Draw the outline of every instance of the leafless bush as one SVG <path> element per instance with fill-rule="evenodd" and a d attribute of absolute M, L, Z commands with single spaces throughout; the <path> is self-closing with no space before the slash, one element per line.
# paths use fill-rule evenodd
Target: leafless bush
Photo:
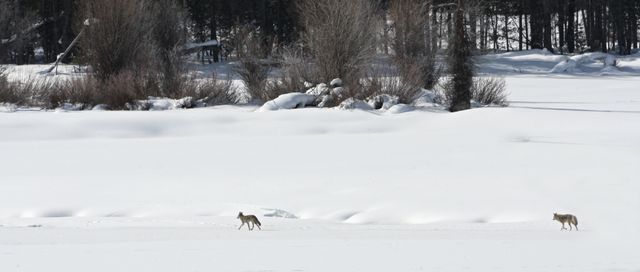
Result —
<path fill-rule="evenodd" d="M 442 104 L 446 106 L 450 105 L 450 101 L 452 101 L 453 97 L 453 85 L 451 79 L 452 78 L 446 77 L 437 84 L 434 87 L 434 91 L 439 99 L 441 104 Z"/>
<path fill-rule="evenodd" d="M 442 68 L 436 66 L 435 60 L 435 56 L 415 56 L 417 57 L 398 58 L 394 58 L 394 62 L 397 68 L 400 77 L 410 81 L 419 80 L 420 86 L 426 89 L 433 89 L 440 79 L 442 75 Z"/>
<path fill-rule="evenodd" d="M 41 94 L 39 98 L 44 107 L 51 109 L 62 106 L 66 103 L 75 104 L 79 104 L 86 109 L 101 103 L 99 90 L 100 86 L 97 80 L 93 77 L 82 77 L 65 80 L 55 84 L 52 88 L 40 92 Z"/>
<path fill-rule="evenodd" d="M 152 6 L 148 0 L 131 1 L 127 0 L 89 0 L 84 3 L 84 18 L 91 18 L 91 24 L 86 29 L 81 41 L 81 46 L 86 55 L 86 59 L 93 68 L 97 76 L 102 80 L 109 80 L 109 77 L 117 75 L 121 78 L 123 71 L 145 71 L 150 67 L 154 50 L 151 34 L 153 33 L 153 19 L 149 11 Z"/>
<path fill-rule="evenodd" d="M 185 84 L 182 89 L 182 96 L 185 97 L 189 96 L 195 99 L 193 100 L 205 102 L 207 106 L 231 104 L 238 102 L 232 80 L 230 78 L 220 79 L 217 74 L 213 73 L 211 77 L 204 79 L 199 79 L 191 78 L 185 81 Z"/>
<path fill-rule="evenodd" d="M 417 70 L 411 73 L 407 73 L 402 76 L 397 76 L 388 69 L 382 68 L 372 68 L 364 81 L 362 88 L 366 90 L 358 92 L 366 96 L 358 99 L 362 99 L 370 97 L 374 95 L 385 94 L 399 97 L 399 103 L 403 103 L 407 104 L 412 103 L 421 91 L 422 80 L 421 75 Z"/>
<path fill-rule="evenodd" d="M 242 41 L 237 44 L 235 49 L 238 55 L 238 62 L 233 69 L 243 82 L 248 93 L 254 102 L 263 102 L 269 100 L 269 96 L 265 91 L 269 74 L 271 70 L 270 65 L 264 60 L 265 52 L 261 35 L 258 30 L 249 26 L 245 26 L 242 31 L 244 34 Z"/>
<path fill-rule="evenodd" d="M 127 110 L 131 109 L 136 100 L 145 99 L 149 96 L 159 93 L 159 89 L 158 84 L 153 77 L 141 75 L 129 71 L 125 71 L 110 77 L 106 80 L 97 82 L 101 85 L 99 91 L 98 99 L 101 103 L 100 104 L 107 104 L 111 110 Z"/>
<path fill-rule="evenodd" d="M 19 90 L 19 85 L 15 83 L 9 82 L 7 76 L 5 67 L 0 66 L 0 103 L 5 103 L 22 104 L 26 102 L 28 98 L 28 94 L 24 93 Z"/>
<path fill-rule="evenodd" d="M 473 83 L 471 89 L 471 99 L 482 105 L 487 105 L 508 106 L 508 94 L 506 90 L 506 84 L 504 78 L 494 77 L 477 77 L 473 79 Z M 453 98 L 453 84 L 450 78 L 437 85 L 436 91 L 442 99 L 443 104 L 450 105 Z"/>
<path fill-rule="evenodd" d="M 281 78 L 286 80 L 288 87 L 286 87 L 292 91 L 298 91 L 305 88 L 304 83 L 308 82 L 316 84 L 322 82 L 318 74 L 318 70 L 313 66 L 310 59 L 304 55 L 301 48 L 287 47 L 280 50 L 280 57 L 281 69 L 282 73 Z"/>
<path fill-rule="evenodd" d="M 380 19 L 377 13 L 378 8 L 375 1 L 365 0 L 299 0 L 297 7 L 304 28 L 303 41 L 309 49 L 313 64 L 317 66 L 320 82 L 327 82 L 335 78 L 340 78 L 344 80 L 347 86 L 355 86 L 364 73 L 364 68 L 370 64 L 375 53 L 378 29 L 380 24 Z"/>
<path fill-rule="evenodd" d="M 265 89 L 264 99 L 270 100 L 275 98 L 282 94 L 297 92 L 304 92 L 307 88 L 304 82 L 317 83 L 318 76 L 316 71 L 310 63 L 309 59 L 305 58 L 301 51 L 290 47 L 280 48 L 278 59 L 280 66 L 280 72 L 278 77 L 268 82 Z"/>
<path fill-rule="evenodd" d="M 25 80 L 12 82 L 8 80 L 6 69 L 5 67 L 0 66 L 0 103 L 10 103 L 20 105 L 38 106 L 43 99 L 40 98 L 52 92 L 57 88 L 57 84 L 54 81 L 47 78 L 36 78 L 38 79 L 29 78 Z"/>
<path fill-rule="evenodd" d="M 471 92 L 472 99 L 477 102 L 484 105 L 489 105 L 508 106 L 508 94 L 506 90 L 506 84 L 504 78 L 496 77 L 479 77 L 474 79 Z"/>
<path fill-rule="evenodd" d="M 294 79 L 283 76 L 278 78 L 268 81 L 262 94 L 263 101 L 266 101 L 274 99 L 283 94 L 295 92 L 301 92 L 305 91 L 304 86 L 297 83 Z"/>
<path fill-rule="evenodd" d="M 425 35 L 426 31 L 425 26 L 428 22 L 428 5 L 427 1 L 421 0 L 394 0 L 390 2 L 389 12 L 393 20 L 392 26 L 394 37 L 391 44 L 395 57 L 404 59 L 404 58 L 424 55 L 427 50 Z"/>
<path fill-rule="evenodd" d="M 397 67 L 401 78 L 406 78 L 411 81 L 418 75 L 421 79 L 421 87 L 428 89 L 432 89 L 439 79 L 441 72 L 440 68 L 436 67 L 435 57 L 435 53 L 427 42 L 427 38 L 426 34 L 429 30 L 425 28 L 429 21 L 429 1 L 417 0 L 393 0 L 390 6 L 390 14 L 394 21 L 393 26 L 394 38 L 391 45 L 394 52 L 393 59 Z"/>
<path fill-rule="evenodd" d="M 265 89 L 267 84 L 268 76 L 271 70 L 269 65 L 262 63 L 262 60 L 251 58 L 245 58 L 240 60 L 234 68 L 234 70 L 243 82 L 252 100 L 259 102 L 263 102 L 269 100 L 269 96 L 266 94 Z"/>
<path fill-rule="evenodd" d="M 153 32 L 152 39 L 156 49 L 156 54 L 155 58 L 160 76 L 162 95 L 168 97 L 177 98 L 181 92 L 180 88 L 184 85 L 183 80 L 188 79 L 182 75 L 187 71 L 184 63 L 182 47 L 185 43 L 187 30 L 185 24 L 186 11 L 174 0 L 156 0 L 153 4 Z"/>

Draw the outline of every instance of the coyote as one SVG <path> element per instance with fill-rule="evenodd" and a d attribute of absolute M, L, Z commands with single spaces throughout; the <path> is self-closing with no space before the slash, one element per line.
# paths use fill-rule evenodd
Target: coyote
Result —
<path fill-rule="evenodd" d="M 578 229 L 578 221 L 576 216 L 569 214 L 560 214 L 554 213 L 553 219 L 562 223 L 562 227 L 561 230 L 566 230 L 565 223 L 569 223 L 568 224 L 570 228 L 569 230 L 572 230 L 572 223 L 575 227 L 577 231 Z"/>
<path fill-rule="evenodd" d="M 237 217 L 237 218 L 241 220 L 242 223 L 238 230 L 246 223 L 249 230 L 253 230 L 256 225 L 261 231 L 260 225 L 261 227 L 261 224 L 255 215 L 243 215 L 242 211 L 241 213 L 240 211 Z M 249 223 L 253 223 L 251 227 Z"/>

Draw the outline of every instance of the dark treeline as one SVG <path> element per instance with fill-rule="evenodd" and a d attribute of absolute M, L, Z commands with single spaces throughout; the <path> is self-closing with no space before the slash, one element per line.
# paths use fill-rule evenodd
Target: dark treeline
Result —
<path fill-rule="evenodd" d="M 480 40 L 482 48 L 487 48 L 513 50 L 522 50 L 528 48 L 546 48 L 550 50 L 558 50 L 562 53 L 568 53 L 591 51 L 615 52 L 621 54 L 629 54 L 632 49 L 638 48 L 638 22 L 640 11 L 640 1 L 634 0 L 519 0 L 515 1 L 495 0 L 483 1 L 482 10 L 481 26 L 484 25 Z"/>
<path fill-rule="evenodd" d="M 482 50 L 521 50 L 546 48 L 556 53 L 576 53 L 590 51 L 600 51 L 627 54 L 639 46 L 638 37 L 638 24 L 640 17 L 640 1 L 636 0 L 466 0 L 468 25 L 473 47 Z M 52 62 L 73 40 L 85 18 L 81 5 L 83 1 L 75 0 L 0 0 L 0 62 L 21 64 L 39 62 Z M 190 39 L 195 41 L 220 40 L 224 42 L 233 38 L 241 26 L 250 25 L 260 30 L 265 44 L 275 47 L 297 41 L 303 24 L 298 18 L 295 6 L 296 0 L 175 0 L 186 12 Z M 426 35 L 429 49 L 446 49 L 453 23 L 455 0 L 435 0 L 422 5 L 429 10 L 425 28 L 430 30 Z M 386 40 L 388 27 L 384 27 L 384 37 L 379 47 L 381 52 L 389 52 L 390 42 Z M 381 17 L 387 18 L 391 0 L 381 0 Z M 214 61 L 218 61 L 218 54 L 214 54 Z"/>

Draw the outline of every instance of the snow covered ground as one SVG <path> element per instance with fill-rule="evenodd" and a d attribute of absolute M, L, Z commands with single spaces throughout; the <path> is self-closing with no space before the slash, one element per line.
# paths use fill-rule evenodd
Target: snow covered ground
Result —
<path fill-rule="evenodd" d="M 634 74 L 635 58 L 622 60 L 623 76 L 594 76 L 529 72 L 506 73 L 511 103 L 510 108 L 481 108 L 454 114 L 419 110 L 403 113 L 311 109 L 259 112 L 252 106 L 230 106 L 156 112 L 62 112 L 20 111 L 0 114 L 0 271 L 582 271 L 640 271 L 640 212 L 640 73 Z M 580 232 L 559 231 L 560 224 L 551 220 L 554 212 L 577 214 Z M 263 231 L 238 230 L 237 211 L 258 215 L 263 223 Z M 556 65 L 541 54 L 531 54 L 522 61 L 510 60 L 511 70 L 525 71 L 535 58 L 545 59 L 548 72 Z M 493 55 L 480 64 L 486 74 L 503 64 L 507 55 Z"/>

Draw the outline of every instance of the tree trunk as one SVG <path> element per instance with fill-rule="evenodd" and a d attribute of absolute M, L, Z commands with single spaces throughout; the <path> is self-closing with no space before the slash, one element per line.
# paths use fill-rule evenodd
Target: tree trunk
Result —
<path fill-rule="evenodd" d="M 522 11 L 520 11 L 519 18 L 518 33 L 519 51 L 522 51 L 523 49 L 523 18 Z"/>
<path fill-rule="evenodd" d="M 217 33 L 217 7 L 216 2 L 218 1 L 211 1 L 210 8 L 210 39 L 213 40 L 218 40 Z M 215 46 L 211 53 L 212 53 L 214 62 L 219 62 L 219 46 Z"/>
<path fill-rule="evenodd" d="M 530 44 L 532 49 L 543 49 L 544 29 L 543 31 L 544 25 L 544 11 L 542 8 L 542 0 L 529 0 L 531 12 L 530 21 L 531 31 L 530 40 Z"/>
<path fill-rule="evenodd" d="M 553 0 L 545 0 L 543 1 L 544 5 L 543 21 L 544 27 L 544 47 L 550 51 L 553 52 L 552 41 L 552 36 L 551 15 L 551 9 L 550 5 L 552 4 L 549 2 Z"/>
<path fill-rule="evenodd" d="M 574 18 L 575 0 L 568 0 L 566 12 L 567 23 L 567 27 L 565 35 L 566 37 L 567 48 L 569 53 L 574 53 L 575 51 L 575 37 L 574 22 Z"/>
<path fill-rule="evenodd" d="M 473 81 L 473 64 L 471 60 L 471 52 L 468 41 L 468 37 L 466 34 L 466 28 L 464 24 L 464 0 L 458 0 L 455 15 L 454 29 L 450 36 L 449 59 L 449 71 L 452 78 L 451 87 L 451 99 L 449 109 L 452 112 L 470 109 L 471 92 L 470 91 Z"/>
<path fill-rule="evenodd" d="M 508 53 L 510 51 L 509 34 L 509 27 L 508 29 L 509 21 L 509 16 L 510 15 L 506 14 L 504 16 L 505 25 L 504 30 L 504 35 L 506 43 L 506 49 Z"/>
<path fill-rule="evenodd" d="M 559 1 L 558 20 L 559 41 L 559 48 L 561 53 L 564 54 L 565 47 L 566 43 L 566 39 L 565 24 L 566 20 L 565 5 L 564 1 Z"/>

